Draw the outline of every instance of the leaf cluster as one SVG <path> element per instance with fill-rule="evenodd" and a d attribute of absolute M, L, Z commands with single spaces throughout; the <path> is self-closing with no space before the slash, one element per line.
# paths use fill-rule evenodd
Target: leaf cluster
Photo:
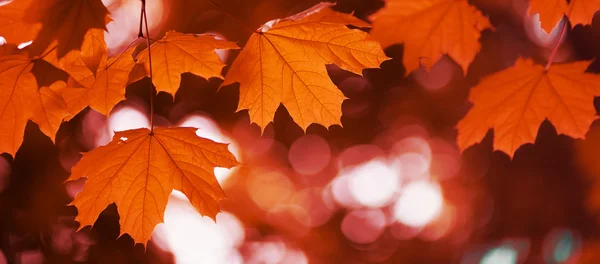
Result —
<path fill-rule="evenodd" d="M 240 83 L 238 111 L 247 110 L 251 121 L 264 129 L 273 119 L 277 108 L 282 104 L 295 122 L 305 131 L 310 124 L 317 123 L 324 126 L 341 125 L 342 103 L 346 98 L 327 75 L 326 65 L 334 64 L 347 71 L 361 75 L 364 68 L 377 68 L 388 58 L 382 49 L 395 44 L 404 44 L 403 63 L 408 74 L 420 67 L 431 67 L 445 55 L 455 61 L 467 76 L 471 63 L 481 48 L 479 41 L 483 30 L 494 30 L 491 21 L 466 0 L 386 0 L 386 6 L 370 17 L 372 25 L 351 15 L 334 11 L 331 3 L 321 3 L 293 16 L 270 21 L 254 31 L 224 77 L 221 72 L 225 66 L 215 51 L 239 49 L 238 44 L 207 34 L 185 34 L 169 30 L 162 38 L 155 40 L 149 36 L 144 3 L 139 23 L 146 26 L 146 35 L 140 30 L 138 38 L 119 54 L 108 57 L 104 35 L 111 18 L 101 0 L 15 0 L 0 7 L 0 34 L 8 43 L 0 47 L 0 128 L 0 151 L 14 156 L 22 143 L 25 126 L 29 120 L 35 122 L 43 133 L 53 140 L 62 122 L 69 120 L 87 107 L 106 115 L 123 99 L 128 85 L 146 77 L 151 78 L 151 95 L 155 91 L 176 94 L 181 84 L 181 74 L 190 73 L 206 78 L 221 78 L 224 86 Z M 111 203 L 116 203 L 121 219 L 121 234 L 129 233 L 137 243 L 146 243 L 157 224 L 162 222 L 168 196 L 173 189 L 182 191 L 201 214 L 214 218 L 219 211 L 218 203 L 225 195 L 212 171 L 216 167 L 232 167 L 239 164 L 226 145 L 197 137 L 193 128 L 155 128 L 153 123 L 150 128 L 118 132 L 110 143 L 85 154 L 82 159 L 72 170 L 71 180 L 87 177 L 86 185 L 71 204 L 78 208 L 77 220 L 82 227 L 93 224 L 100 213 Z M 495 131 L 494 148 L 512 156 L 521 145 L 534 142 L 541 122 L 548 119 L 559 133 L 578 138 L 584 137 L 596 116 L 592 98 L 600 94 L 600 76 L 585 72 L 591 62 L 581 61 L 553 65 L 554 56 L 568 28 L 566 21 L 553 53 L 546 65 L 535 65 L 531 59 L 520 58 L 512 67 L 486 77 L 472 89 L 468 99 L 474 105 L 456 127 L 458 131 L 457 144 L 463 150 L 481 141 L 491 128 Z M 530 0 L 530 14 L 539 14 L 543 29 L 550 32 L 566 15 L 572 26 L 590 24 L 594 13 L 600 8 L 599 0 Z M 48 64 L 56 70 L 66 72 L 67 79 L 58 79 L 49 71 L 33 73 L 32 69 L 38 64 Z M 17 44 L 32 41 L 26 48 L 17 48 Z M 142 37 L 146 43 L 136 49 Z"/>

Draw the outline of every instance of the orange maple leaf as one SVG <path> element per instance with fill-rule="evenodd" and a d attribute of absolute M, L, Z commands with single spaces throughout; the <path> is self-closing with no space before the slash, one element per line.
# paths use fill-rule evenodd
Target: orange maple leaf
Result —
<path fill-rule="evenodd" d="M 489 129 L 494 129 L 494 149 L 503 151 L 511 157 L 520 146 L 527 143 L 533 143 L 540 125 L 546 118 L 554 125 L 558 133 L 577 138 L 583 138 L 589 129 L 590 125 L 597 117 L 593 102 L 594 97 L 600 95 L 600 75 L 584 73 L 590 63 L 586 61 L 553 65 L 546 71 L 544 66 L 533 64 L 532 60 L 526 59 L 519 59 L 514 66 L 485 78 L 475 87 L 470 92 L 469 99 L 474 105 L 463 119 L 457 125 L 458 133 L 457 142 L 461 150 L 481 141 Z"/>
<path fill-rule="evenodd" d="M 104 38 L 105 30 L 92 28 L 85 34 L 83 42 L 81 48 L 81 59 L 90 70 L 91 72 L 96 73 L 102 62 L 106 60 L 107 48 Z"/>
<path fill-rule="evenodd" d="M 370 33 L 385 47 L 399 43 L 404 43 L 404 54 L 403 61 L 407 74 L 416 69 L 422 64 L 429 67 L 438 61 L 445 53 L 460 65 L 465 76 L 469 66 L 481 47 L 479 40 L 482 31 L 492 27 L 488 19 L 481 14 L 476 8 L 470 5 L 467 0 L 387 0 L 384 8 L 369 18 L 373 21 L 373 29 Z"/>
<path fill-rule="evenodd" d="M 31 45 L 30 44 L 29 50 L 32 55 L 41 55 L 53 42 L 57 43 L 58 58 L 63 58 L 70 50 L 80 50 L 86 34 L 91 29 L 95 29 L 106 30 L 106 24 L 111 21 L 106 8 L 103 4 L 101 0 L 45 0 L 43 1 L 36 1 L 30 5 L 25 12 L 24 20 L 30 24 L 42 23 L 42 27 Z"/>
<path fill-rule="evenodd" d="M 222 78 L 221 73 L 222 69 L 225 65 L 220 59 L 215 51 L 217 49 L 238 49 L 239 47 L 233 42 L 218 39 L 211 35 L 197 35 L 180 33 L 173 31 L 169 31 L 164 38 L 153 43 L 150 48 L 150 53 L 152 56 L 152 67 L 153 77 L 152 81 L 158 91 L 168 92 L 174 96 L 180 86 L 181 74 L 187 72 L 206 78 L 217 77 Z M 148 48 L 137 54 L 138 63 L 143 63 L 148 73 L 151 65 L 148 59 Z"/>
<path fill-rule="evenodd" d="M 539 13 L 542 28 L 547 32 L 551 32 L 553 29 L 565 15 L 570 19 L 572 27 L 579 24 L 586 25 L 591 24 L 595 13 L 600 9 L 600 0 L 571 0 L 569 4 L 566 0 L 530 0 L 530 8 L 529 13 L 531 15 Z"/>
<path fill-rule="evenodd" d="M 84 88 L 72 88 L 63 90 L 63 96 L 66 100 L 71 113 L 67 120 L 75 115 L 88 106 L 102 114 L 107 115 L 116 104 L 125 98 L 125 93 L 127 85 L 135 81 L 129 78 L 130 73 L 135 65 L 132 55 L 136 47 L 131 47 L 122 53 L 109 59 L 105 53 L 100 61 L 97 72 L 91 72 L 80 57 L 68 63 L 65 71 L 69 73 L 72 78 L 78 85 L 72 83 L 71 87 L 82 86 Z M 68 55 L 63 58 L 68 58 Z"/>
<path fill-rule="evenodd" d="M 17 44 L 33 40 L 41 28 L 41 24 L 37 23 L 31 24 L 24 21 L 24 17 L 27 15 L 26 10 L 33 0 L 14 0 L 3 5 L 0 2 L 0 36 L 4 37 L 8 43 Z"/>
<path fill-rule="evenodd" d="M 54 141 L 55 136 L 63 120 L 70 115 L 67 104 L 61 94 L 63 89 L 67 89 L 65 83 L 61 81 L 53 83 L 50 87 L 41 87 L 38 92 L 38 101 L 33 104 L 34 111 L 30 119 L 38 125 L 40 130 Z"/>
<path fill-rule="evenodd" d="M 88 178 L 82 191 L 76 196 L 71 204 L 76 206 L 78 210 L 77 221 L 81 224 L 79 229 L 94 223 L 101 212 L 111 203 L 116 203 L 120 218 L 121 234 L 129 233 L 136 243 L 147 243 L 156 225 L 162 222 L 169 194 L 174 189 L 181 191 L 188 197 L 191 203 L 202 215 L 206 215 L 214 219 L 219 211 L 218 201 L 226 197 L 216 178 L 213 171 L 216 166 L 230 168 L 238 164 L 235 158 L 228 150 L 226 144 L 217 143 L 197 136 L 194 128 L 167 128 L 157 127 L 152 133 L 147 129 L 140 129 L 117 132 L 110 143 L 84 154 L 82 160 L 72 168 L 72 174 L 68 180 L 74 180 L 84 177 Z"/>
<path fill-rule="evenodd" d="M 107 57 L 107 47 L 104 38 L 104 30 L 100 29 L 90 29 L 84 36 L 83 42 L 81 46 L 81 50 L 72 50 L 59 57 L 57 41 L 54 41 L 43 53 L 40 57 L 54 66 L 68 73 L 77 80 L 80 80 L 96 74 L 103 60 L 106 61 Z M 30 46 L 25 49 L 29 50 Z"/>
<path fill-rule="evenodd" d="M 77 50 L 70 51 L 62 57 L 58 57 L 56 42 L 44 52 L 43 59 L 58 68 L 64 71 L 70 75 L 68 82 L 69 88 L 61 90 L 61 94 L 66 101 L 71 114 L 64 119 L 69 120 L 87 106 L 105 115 L 119 102 L 124 99 L 127 85 L 137 80 L 129 78 L 130 73 L 136 64 L 132 56 L 135 46 L 129 48 L 118 55 L 108 58 L 106 50 L 106 45 L 104 42 L 104 31 L 99 29 L 91 29 L 85 34 L 81 52 Z M 96 67 L 95 71 L 91 70 Z"/>
<path fill-rule="evenodd" d="M 48 87 L 42 87 L 38 89 L 38 85 L 35 77 L 31 71 L 38 59 L 31 59 L 26 55 L 22 53 L 20 53 L 0 57 L 0 127 L 4 128 L 0 132 L 0 153 L 9 153 L 13 158 L 22 143 L 26 124 L 28 120 L 34 121 L 39 127 L 42 132 L 54 141 L 57 132 L 63 120 L 70 115 L 67 103 L 62 96 L 63 91 L 69 89 L 64 82 L 56 82 Z"/>
<path fill-rule="evenodd" d="M 0 128 L 0 139 L 0 153 L 10 153 L 13 157 L 23 141 L 24 130 L 28 120 L 33 115 L 33 110 L 30 106 L 35 105 L 39 99 L 37 83 L 35 77 L 31 72 L 33 64 L 27 55 L 10 55 L 8 56 L 0 57 Z"/>
<path fill-rule="evenodd" d="M 41 58 L 36 57 L 32 59 L 24 52 L 17 49 L 12 45 L 2 45 L 0 49 L 0 124 L 4 129 L 0 134 L 4 138 L 0 142 L 0 153 L 8 153 L 14 156 L 23 141 L 24 130 L 28 120 L 37 123 L 41 131 L 54 141 L 57 132 L 62 122 L 77 113 L 72 114 L 68 103 L 63 95 L 70 90 L 82 90 L 70 88 L 62 81 L 53 83 L 48 87 L 39 87 L 36 78 L 31 71 Z M 48 74 L 43 73 L 37 79 L 50 79 Z M 81 68 L 89 70 L 81 61 Z M 53 49 L 48 55 L 56 55 Z M 71 57 L 64 57 L 61 62 Z M 82 106 L 77 112 L 84 108 Z"/>
<path fill-rule="evenodd" d="M 378 42 L 369 39 L 368 34 L 360 30 L 347 28 L 348 24 L 360 27 L 369 27 L 367 23 L 351 15 L 337 12 L 330 8 L 331 4 L 322 3 L 300 14 L 284 19 L 270 22 L 262 26 L 259 31 L 252 35 L 244 48 L 233 63 L 226 76 L 223 86 L 237 82 L 241 83 L 238 110 L 248 109 L 251 121 L 263 128 L 273 120 L 275 112 L 280 104 L 284 105 L 296 123 L 305 129 L 312 123 L 320 123 L 326 127 L 340 123 L 342 102 L 346 98 L 330 79 L 326 69 L 326 64 L 335 64 L 346 70 L 361 75 L 364 68 L 376 68 L 387 59 Z"/>

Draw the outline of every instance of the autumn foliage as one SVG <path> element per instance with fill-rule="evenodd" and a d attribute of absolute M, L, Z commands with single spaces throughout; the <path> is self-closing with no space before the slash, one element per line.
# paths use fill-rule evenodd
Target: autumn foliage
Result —
<path fill-rule="evenodd" d="M 82 177 L 88 177 L 84 190 L 71 202 L 80 210 L 76 220 L 81 223 L 80 228 L 93 224 L 101 212 L 110 204 L 114 202 L 119 210 L 121 228 L 121 232 L 130 234 L 136 241 L 144 244 L 148 241 L 155 226 L 163 221 L 163 216 L 169 194 L 174 189 L 183 192 L 198 211 L 214 219 L 219 210 L 217 202 L 226 197 L 213 174 L 212 169 L 217 166 L 230 168 L 238 164 L 235 159 L 227 149 L 227 145 L 213 142 L 196 136 L 194 128 L 163 128 L 159 127 L 152 132 L 147 129 L 130 130 L 114 134 L 116 139 L 107 145 L 85 154 L 80 163 L 73 167 L 71 177 L 67 180 L 76 180 Z"/>
<path fill-rule="evenodd" d="M 0 152 L 15 156 L 23 142 L 26 125 L 30 120 L 38 125 L 40 131 L 54 141 L 61 124 L 72 119 L 88 107 L 107 116 L 124 99 L 129 85 L 148 78 L 151 103 L 150 128 L 117 132 L 110 143 L 87 152 L 72 169 L 68 181 L 87 178 L 85 185 L 71 204 L 77 208 L 79 229 L 92 225 L 110 204 L 116 204 L 120 219 L 120 233 L 130 235 L 136 243 L 147 244 L 156 225 L 162 223 L 169 195 L 174 189 L 184 193 L 198 212 L 214 219 L 219 211 L 219 202 L 226 197 L 213 172 L 216 167 L 230 168 L 244 164 L 234 157 L 227 145 L 199 137 L 194 128 L 158 126 L 154 121 L 152 101 L 158 91 L 177 96 L 182 82 L 182 74 L 189 73 L 207 79 L 214 78 L 222 80 L 219 91 L 239 84 L 238 111 L 247 111 L 250 122 L 259 125 L 262 134 L 274 120 L 278 107 L 283 106 L 294 122 L 305 132 L 312 123 L 326 127 L 342 126 L 342 105 L 347 98 L 330 77 L 327 66 L 332 65 L 362 77 L 364 69 L 380 68 L 389 58 L 383 50 L 399 43 L 403 45 L 402 63 L 407 76 L 424 67 L 427 71 L 446 56 L 459 66 L 464 77 L 472 71 L 471 65 L 482 48 L 480 41 L 482 34 L 496 30 L 489 17 L 466 0 L 386 0 L 384 6 L 364 21 L 351 14 L 336 11 L 334 3 L 320 3 L 294 15 L 269 21 L 252 31 L 248 40 L 229 41 L 210 33 L 198 34 L 169 31 L 162 37 L 154 36 L 147 30 L 149 15 L 141 9 L 139 36 L 117 54 L 108 54 L 104 35 L 111 20 L 108 10 L 100 0 L 14 0 L 0 7 L 0 34 L 6 41 L 0 50 Z M 547 62 L 541 65 L 528 58 L 518 58 L 514 65 L 482 78 L 471 89 L 468 96 L 471 107 L 456 125 L 456 142 L 461 152 L 479 143 L 493 130 L 493 149 L 502 151 L 512 158 L 521 146 L 535 142 L 541 124 L 547 119 L 558 133 L 583 140 L 597 117 L 593 98 L 600 95 L 600 76 L 587 70 L 592 60 L 555 63 L 554 58 L 569 26 L 590 25 L 596 11 L 600 9 L 600 0 L 530 0 L 528 13 L 539 15 L 542 28 L 547 32 L 557 29 L 560 36 Z M 224 63 L 218 52 L 224 50 L 240 50 L 230 66 Z M 33 71 L 42 66 L 64 73 L 66 77 L 58 81 L 51 71 Z M 18 44 L 33 41 L 24 47 Z"/>
<path fill-rule="evenodd" d="M 466 1 L 439 0 L 413 1 L 393 0 L 387 2 L 385 7 L 371 17 L 374 25 L 371 34 L 385 47 L 399 43 L 404 43 L 405 47 L 404 63 L 408 74 L 422 65 L 429 66 L 434 65 L 444 54 L 449 56 L 463 68 L 463 73 L 467 75 L 468 68 L 480 48 L 479 40 L 481 32 L 492 27 L 488 19 Z"/>
<path fill-rule="evenodd" d="M 325 67 L 326 64 L 334 64 L 344 69 L 360 75 L 364 68 L 376 68 L 387 59 L 380 46 L 376 41 L 369 39 L 368 34 L 357 29 L 350 29 L 345 26 L 369 27 L 367 23 L 347 14 L 342 14 L 331 10 L 328 4 L 321 4 L 300 14 L 265 25 L 252 35 L 227 74 L 223 85 L 239 82 L 241 84 L 238 110 L 248 109 L 251 121 L 264 128 L 272 121 L 276 110 L 280 103 L 284 105 L 296 123 L 305 130 L 311 123 L 318 123 L 327 127 L 341 123 L 341 105 L 345 97 L 330 80 Z"/>

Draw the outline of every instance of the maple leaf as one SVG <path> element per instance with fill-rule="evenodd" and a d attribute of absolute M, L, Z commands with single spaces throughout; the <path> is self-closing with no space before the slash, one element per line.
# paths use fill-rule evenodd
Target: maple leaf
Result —
<path fill-rule="evenodd" d="M 407 74 L 416 69 L 422 64 L 429 67 L 439 61 L 442 55 L 446 54 L 462 67 L 465 76 L 470 64 L 481 47 L 479 39 L 483 30 L 492 28 L 489 20 L 485 17 L 474 7 L 470 5 L 467 0 L 387 0 L 385 7 L 370 17 L 373 22 L 373 29 L 370 33 L 385 47 L 399 43 L 404 43 L 404 54 L 403 61 Z"/>
<path fill-rule="evenodd" d="M 23 141 L 24 130 L 28 120 L 33 113 L 33 109 L 29 106 L 35 105 L 39 99 L 37 87 L 37 83 L 35 77 L 31 72 L 33 65 L 27 55 L 18 54 L 8 56 L 0 57 L 0 128 L 0 139 L 0 153 L 10 153 L 13 157 Z"/>
<path fill-rule="evenodd" d="M 50 87 L 40 87 L 38 94 L 38 101 L 34 105 L 34 112 L 32 113 L 31 120 L 38 124 L 40 130 L 54 141 L 55 136 L 62 122 L 70 113 L 67 104 L 61 94 L 63 89 L 67 89 L 66 83 L 61 81 L 53 83 Z"/>
<path fill-rule="evenodd" d="M 571 0 L 569 4 L 566 0 L 530 0 L 530 7 L 529 11 L 530 15 L 539 13 L 540 20 L 542 28 L 547 32 L 551 32 L 553 29 L 565 15 L 570 19 L 572 27 L 579 24 L 586 25 L 591 24 L 595 13 L 600 9 L 600 0 Z"/>
<path fill-rule="evenodd" d="M 41 24 L 37 23 L 31 24 L 24 21 L 24 17 L 27 15 L 26 10 L 34 0 L 14 0 L 3 5 L 0 2 L 0 36 L 4 37 L 8 43 L 18 44 L 33 40 L 41 28 Z"/>
<path fill-rule="evenodd" d="M 121 234 L 129 233 L 136 243 L 141 243 L 145 245 L 156 225 L 162 222 L 169 194 L 174 189 L 181 191 L 188 197 L 191 203 L 202 215 L 206 215 L 214 219 L 219 210 L 218 201 L 226 197 L 217 181 L 213 171 L 216 166 L 230 168 L 238 164 L 235 158 L 228 150 L 226 144 L 217 143 L 197 136 L 195 128 L 170 128 L 156 127 L 152 133 L 147 128 L 117 132 L 110 143 L 84 154 L 80 162 L 72 168 L 72 174 L 68 181 L 84 177 L 88 178 L 82 191 L 76 196 L 71 204 L 76 206 L 78 210 L 77 221 L 81 224 L 79 229 L 94 223 L 101 212 L 111 203 L 116 203 L 120 218 Z"/>
<path fill-rule="evenodd" d="M 152 67 L 153 77 L 152 81 L 158 91 L 168 92 L 174 96 L 180 86 L 181 74 L 187 72 L 206 78 L 217 77 L 222 78 L 221 73 L 222 69 L 225 65 L 218 56 L 215 49 L 238 49 L 239 47 L 233 42 L 218 39 L 211 35 L 197 35 L 180 33 L 173 31 L 169 31 L 164 38 L 153 43 L 150 48 L 150 54 L 152 54 Z M 148 59 L 148 48 L 137 54 L 138 63 L 143 63 L 148 73 L 151 65 Z"/>
<path fill-rule="evenodd" d="M 66 101 L 71 114 L 64 119 L 68 121 L 87 106 L 105 115 L 107 115 L 116 104 L 125 98 L 125 92 L 127 85 L 137 80 L 129 78 L 130 73 L 136 64 L 132 56 L 135 46 L 129 48 L 118 55 L 108 58 L 106 50 L 106 45 L 104 42 L 104 30 L 92 29 L 85 35 L 81 51 L 77 50 L 70 51 L 62 57 L 58 56 L 56 44 L 52 45 L 44 52 L 43 59 L 58 68 L 64 71 L 70 75 L 68 82 L 69 89 L 61 89 L 61 94 Z M 91 70 L 96 67 L 95 71 Z M 100 56 L 99 60 L 96 56 Z"/>
<path fill-rule="evenodd" d="M 80 50 L 86 34 L 91 29 L 97 29 L 106 30 L 106 24 L 111 21 L 106 8 L 103 4 L 101 0 L 45 0 L 43 1 L 37 1 L 29 6 L 25 12 L 24 21 L 32 24 L 41 23 L 42 27 L 31 45 L 30 44 L 29 50 L 32 55 L 40 55 L 56 40 L 58 57 L 60 58 L 66 55 L 70 50 Z"/>
<path fill-rule="evenodd" d="M 90 29 L 84 36 L 83 42 L 81 46 L 81 50 L 72 50 L 61 56 L 59 56 L 57 42 L 55 41 L 46 49 L 40 57 L 54 66 L 66 72 L 77 80 L 80 80 L 96 74 L 101 63 L 107 59 L 107 47 L 104 38 L 104 30 L 100 29 Z"/>
<path fill-rule="evenodd" d="M 62 121 L 71 116 L 69 107 L 62 94 L 73 88 L 68 88 L 64 82 L 56 82 L 47 87 L 38 87 L 36 78 L 31 71 L 40 59 L 36 58 L 32 59 L 23 52 L 12 46 L 3 45 L 4 49 L 0 49 L 0 86 L 0 125 L 3 129 L 0 134 L 3 140 L 0 141 L 0 153 L 7 153 L 14 156 L 22 143 L 26 124 L 29 119 L 37 124 L 42 132 L 54 141 L 54 139 Z M 39 79 L 46 79 L 48 74 L 42 74 Z"/>
<path fill-rule="evenodd" d="M 302 13 L 288 18 L 267 23 L 257 32 L 252 35 L 243 49 L 233 63 L 226 76 L 223 86 L 237 82 L 240 82 L 240 96 L 237 111 L 248 109 L 251 121 L 258 124 L 262 129 L 272 121 L 276 110 L 280 104 L 284 105 L 296 123 L 305 129 L 312 123 L 319 123 L 327 127 L 336 124 L 341 124 L 341 104 L 346 98 L 330 79 L 326 69 L 326 64 L 335 64 L 344 69 L 360 75 L 364 68 L 376 68 L 387 59 L 378 42 L 369 39 L 368 34 L 358 29 L 350 29 L 345 25 L 353 25 L 359 27 L 369 27 L 367 23 L 351 15 L 337 12 L 330 8 L 331 4 L 322 3 Z"/>
<path fill-rule="evenodd" d="M 105 53 L 100 61 L 97 72 L 91 72 L 82 59 L 76 59 L 68 64 L 65 71 L 69 73 L 74 81 L 84 87 L 82 88 L 72 88 L 64 90 L 62 94 L 66 101 L 70 110 L 71 114 L 67 119 L 68 120 L 75 115 L 88 106 L 102 114 L 107 115 L 116 104 L 125 98 L 125 93 L 127 85 L 135 81 L 129 78 L 130 73 L 135 65 L 132 55 L 136 47 L 131 47 L 120 54 L 109 59 Z M 68 55 L 63 58 L 68 58 Z M 74 84 L 71 86 L 78 86 Z"/>
<path fill-rule="evenodd" d="M 565 64 L 554 64 L 546 71 L 544 66 L 533 64 L 532 60 L 526 59 L 519 59 L 514 66 L 485 78 L 475 87 L 470 92 L 469 99 L 474 105 L 463 119 L 457 124 L 458 134 L 457 140 L 459 148 L 463 150 L 472 145 L 481 141 L 489 129 L 494 129 L 494 149 L 503 151 L 512 157 L 519 146 L 528 143 L 533 143 L 541 123 L 547 119 L 553 124 L 559 134 L 563 134 L 576 138 L 583 138 L 589 129 L 590 125 L 597 117 L 593 102 L 594 96 L 600 95 L 600 75 L 584 73 L 591 62 L 583 61 Z"/>
<path fill-rule="evenodd" d="M 104 30 L 100 29 L 91 29 L 85 34 L 83 42 L 81 48 L 81 55 L 82 59 L 85 64 L 93 73 L 97 72 L 99 67 L 103 60 L 106 60 L 105 56 L 107 52 L 107 47 L 104 38 Z"/>

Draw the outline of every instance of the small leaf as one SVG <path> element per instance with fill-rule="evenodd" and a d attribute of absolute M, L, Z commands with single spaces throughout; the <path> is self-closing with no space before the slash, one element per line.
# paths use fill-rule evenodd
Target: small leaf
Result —
<path fill-rule="evenodd" d="M 163 91 L 175 95 L 180 86 L 181 76 L 182 73 L 189 72 L 207 79 L 213 77 L 222 78 L 221 73 L 222 69 L 225 65 L 220 59 L 214 50 L 219 49 L 239 49 L 236 43 L 217 39 L 213 36 L 209 35 L 200 35 L 184 34 L 173 31 L 169 31 L 163 39 L 159 40 L 151 45 L 150 52 L 152 56 L 152 67 L 153 77 L 152 81 L 156 87 L 157 91 Z M 150 62 L 148 59 L 148 48 L 137 55 L 138 63 L 143 63 L 148 73 L 150 68 Z"/>
<path fill-rule="evenodd" d="M 565 15 L 570 19 L 572 27 L 579 24 L 586 25 L 590 25 L 596 11 L 600 10 L 600 0 L 571 0 L 569 4 L 566 0 L 530 0 L 530 8 L 529 12 L 531 15 L 539 13 L 542 28 L 547 32 L 551 32 Z"/>
<path fill-rule="evenodd" d="M 571 22 L 572 26 L 579 25 L 579 24 L 584 25 L 591 25 L 594 16 L 597 11 L 600 10 L 600 0 L 571 0 L 569 4 L 570 10 L 567 11 L 567 16 Z"/>
<path fill-rule="evenodd" d="M 103 61 L 106 66 L 107 54 L 107 48 L 104 39 L 104 30 L 98 29 L 90 29 L 85 35 L 81 50 L 72 50 L 68 52 L 63 56 L 59 56 L 58 51 L 58 45 L 56 41 L 53 42 L 43 54 L 43 59 L 58 68 L 66 72 L 76 80 L 88 78 L 93 74 L 94 77 Z"/>
<path fill-rule="evenodd" d="M 72 88 L 64 90 L 63 95 L 69 107 L 71 114 L 67 120 L 88 106 L 106 116 L 115 105 L 125 98 L 125 91 L 127 86 L 130 82 L 129 76 L 135 64 L 132 55 L 136 47 L 130 47 L 129 49 L 113 57 L 109 58 L 104 54 L 99 65 L 98 70 L 94 75 L 87 67 L 82 60 L 77 60 L 71 63 L 67 70 L 75 81 L 84 87 L 82 88 Z"/>
<path fill-rule="evenodd" d="M 82 59 L 85 64 L 93 73 L 97 72 L 102 60 L 106 58 L 107 48 L 104 38 L 104 30 L 100 29 L 90 29 L 84 37 L 81 49 L 81 53 Z"/>
<path fill-rule="evenodd" d="M 29 48 L 30 54 L 34 55 L 40 55 L 56 40 L 57 46 L 58 59 L 62 57 L 72 50 L 81 50 L 85 34 L 91 29 L 98 29 L 105 30 L 107 23 L 111 21 L 108 15 L 108 11 L 101 0 L 46 0 L 42 1 L 37 1 L 29 6 L 25 12 L 24 20 L 30 24 L 41 23 L 42 27 L 37 36 Z"/>
<path fill-rule="evenodd" d="M 61 81 L 53 83 L 50 87 L 42 87 L 39 89 L 38 96 L 39 100 L 31 118 L 32 121 L 38 124 L 40 130 L 54 141 L 57 132 L 64 118 L 69 116 L 69 110 L 65 101 L 61 95 L 61 90 L 66 89 L 66 84 Z"/>

